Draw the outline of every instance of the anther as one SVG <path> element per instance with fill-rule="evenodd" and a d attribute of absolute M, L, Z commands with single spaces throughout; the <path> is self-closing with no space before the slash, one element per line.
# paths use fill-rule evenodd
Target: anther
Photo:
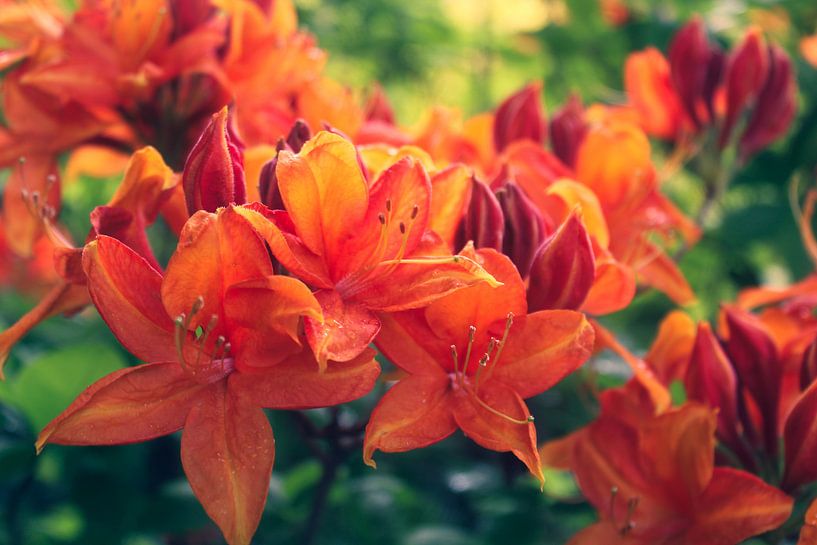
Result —
<path fill-rule="evenodd" d="M 191 308 L 191 313 L 190 315 L 191 317 L 202 309 L 204 305 L 204 300 L 202 296 L 198 296 L 195 300 Z"/>
<path fill-rule="evenodd" d="M 399 229 L 401 234 L 405 235 L 406 233 L 406 225 L 401 221 L 399 224 Z"/>
<path fill-rule="evenodd" d="M 475 325 L 469 326 L 468 339 L 467 349 L 463 369 L 463 374 L 467 373 L 467 370 L 470 362 L 470 358 L 475 338 L 475 335 L 477 330 Z"/>
<path fill-rule="evenodd" d="M 387 212 L 391 212 L 392 208 L 392 204 L 391 199 L 386 199 L 385 203 L 385 207 Z"/>
<path fill-rule="evenodd" d="M 410 215 L 410 219 L 413 220 L 418 216 L 419 210 L 419 206 L 416 204 L 414 204 Z"/>
<path fill-rule="evenodd" d="M 378 219 L 381 225 L 385 225 L 386 221 L 386 219 L 385 214 L 381 213 L 378 214 Z"/>

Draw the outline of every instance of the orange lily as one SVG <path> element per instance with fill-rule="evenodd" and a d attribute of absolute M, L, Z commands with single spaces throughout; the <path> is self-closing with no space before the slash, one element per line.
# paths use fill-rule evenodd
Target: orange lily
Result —
<path fill-rule="evenodd" d="M 624 545 L 735 545 L 752 536 L 774 529 L 786 521 L 792 509 L 792 498 L 745 471 L 714 466 L 716 416 L 712 409 L 692 402 L 654 416 L 647 398 L 635 391 L 636 383 L 631 383 L 627 388 L 607 391 L 602 396 L 602 414 L 595 422 L 573 436 L 571 465 L 583 493 L 598 511 L 601 520 L 573 537 L 569 545 L 619 544 Z"/>
<path fill-rule="evenodd" d="M 376 312 L 391 312 L 420 307 L 461 288 L 480 282 L 496 283 L 493 278 L 467 257 L 451 255 L 427 230 L 431 192 L 430 181 L 423 166 L 411 157 L 405 157 L 387 169 L 369 185 L 360 166 L 355 148 L 349 141 L 333 133 L 321 132 L 304 144 L 298 155 L 285 150 L 278 154 L 276 172 L 278 187 L 286 211 L 267 212 L 262 206 L 241 211 L 266 238 L 276 258 L 287 270 L 316 289 L 326 320 L 306 319 L 306 336 L 320 362 L 324 364 L 327 359 L 346 361 L 359 355 L 376 335 L 381 325 Z"/>
<path fill-rule="evenodd" d="M 193 491 L 230 545 L 248 545 L 261 517 L 274 457 L 273 433 L 261 408 L 300 409 L 338 404 L 358 398 L 370 390 L 380 370 L 369 351 L 353 361 L 332 365 L 322 373 L 310 352 L 302 348 L 297 336 L 301 316 L 320 320 L 320 307 L 308 288 L 296 279 L 272 275 L 272 265 L 263 241 L 235 209 L 229 206 L 215 214 L 200 211 L 189 219 L 164 277 L 139 255 L 116 239 L 101 236 L 83 251 L 83 264 L 95 305 L 121 343 L 146 364 L 120 370 L 94 383 L 42 431 L 37 442 L 38 451 L 47 443 L 74 445 L 108 445 L 144 441 L 182 429 L 181 461 Z"/>
<path fill-rule="evenodd" d="M 374 467 L 372 456 L 375 451 L 398 452 L 421 448 L 446 438 L 458 428 L 480 445 L 492 450 L 513 452 L 539 480 L 543 482 L 532 417 L 523 400 L 545 391 L 581 365 L 589 355 L 593 344 L 593 330 L 581 313 L 565 310 L 549 310 L 528 314 L 524 285 L 516 269 L 507 257 L 491 249 L 474 251 L 471 245 L 460 254 L 476 261 L 504 284 L 498 288 L 482 282 L 431 303 L 429 307 L 380 316 L 384 327 L 375 341 L 383 354 L 408 375 L 391 388 L 374 409 L 366 430 L 363 461 Z"/>

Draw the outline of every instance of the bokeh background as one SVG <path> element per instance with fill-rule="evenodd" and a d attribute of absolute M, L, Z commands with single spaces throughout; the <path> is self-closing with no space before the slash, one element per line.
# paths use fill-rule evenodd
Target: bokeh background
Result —
<path fill-rule="evenodd" d="M 720 302 L 731 299 L 741 287 L 766 283 L 781 284 L 804 277 L 814 267 L 804 255 L 787 194 L 793 179 L 813 185 L 817 151 L 817 69 L 805 62 L 797 47 L 802 38 L 817 31 L 817 4 L 813 1 L 663 0 L 295 0 L 302 26 L 315 34 L 321 47 L 329 51 L 329 74 L 363 93 L 377 80 L 387 92 L 403 125 L 417 123 L 430 104 L 457 107 L 464 117 L 491 108 L 511 92 L 532 80 L 544 81 L 543 101 L 551 112 L 575 91 L 587 102 L 621 102 L 623 65 L 628 53 L 651 44 L 665 50 L 674 31 L 693 14 L 701 14 L 723 44 L 733 44 L 751 23 L 762 27 L 768 37 L 784 46 L 795 60 L 801 93 L 799 113 L 789 136 L 753 159 L 737 176 L 716 213 L 711 216 L 701 243 L 680 263 L 700 301 L 688 310 L 697 318 L 712 318 Z M 80 544 L 85 545 L 206 545 L 223 543 L 184 480 L 178 456 L 178 435 L 139 445 L 105 448 L 49 447 L 38 457 L 32 447 L 37 431 L 94 380 L 119 367 L 135 363 L 115 340 L 93 310 L 75 317 L 53 319 L 29 335 L 13 352 L 0 391 L 0 545 Z M 378 456 L 378 471 L 363 466 L 358 443 L 341 437 L 329 451 L 337 470 L 331 483 L 322 480 L 322 465 L 313 449 L 325 452 L 329 441 L 305 442 L 301 417 L 279 411 L 270 413 L 278 449 L 265 515 L 254 542 L 260 544 L 405 545 L 560 544 L 595 518 L 582 500 L 569 475 L 551 472 L 543 494 L 513 457 L 485 451 L 458 435 L 427 449 L 404 454 Z M 624 366 L 603 355 L 530 404 L 541 439 L 559 437 L 591 420 L 596 410 L 592 392 L 624 380 Z M 662 294 L 645 292 L 625 311 L 603 320 L 637 353 L 645 351 L 661 317 L 673 306 Z M 115 184 L 84 177 L 65 190 L 63 218 L 78 240 L 85 233 L 88 212 L 112 193 Z M 667 191 L 684 210 L 695 211 L 702 198 L 701 183 L 690 169 L 668 181 Z M 0 329 L 8 326 L 33 304 L 30 295 L 2 291 L 0 295 Z M 366 418 L 377 394 L 340 409 L 341 423 Z M 327 411 L 311 411 L 308 417 L 318 427 L 333 416 Z M 151 235 L 158 245 L 164 239 L 161 224 Z M 316 503 L 319 489 L 329 486 L 325 501 Z M 670 151 L 655 145 L 657 160 Z"/>

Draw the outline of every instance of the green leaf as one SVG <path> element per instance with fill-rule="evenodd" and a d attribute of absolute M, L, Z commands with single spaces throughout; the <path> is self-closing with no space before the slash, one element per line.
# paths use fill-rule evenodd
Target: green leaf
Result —
<path fill-rule="evenodd" d="M 29 363 L 15 376 L 0 384 L 0 400 L 15 407 L 25 415 L 34 430 L 41 429 L 64 409 L 88 386 L 100 378 L 125 366 L 125 362 L 121 354 L 110 346 L 98 343 L 89 343 L 65 347 L 47 354 Z"/>

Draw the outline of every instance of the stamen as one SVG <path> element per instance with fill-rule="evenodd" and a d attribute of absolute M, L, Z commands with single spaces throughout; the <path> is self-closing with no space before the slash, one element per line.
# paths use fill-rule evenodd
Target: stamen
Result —
<path fill-rule="evenodd" d="M 413 220 L 418 216 L 419 210 L 419 206 L 416 204 L 414 204 L 411 212 L 410 219 Z"/>
<path fill-rule="evenodd" d="M 474 325 L 469 326 L 468 339 L 467 349 L 465 359 L 462 373 L 466 375 L 469 366 L 471 354 L 475 338 L 476 328 Z"/>
<path fill-rule="evenodd" d="M 487 366 L 488 362 L 490 359 L 490 353 L 491 347 L 489 342 L 489 348 L 487 352 L 482 356 L 478 362 L 478 368 L 476 373 L 474 389 L 476 395 L 478 395 L 478 390 L 481 376 L 482 372 Z"/>
<path fill-rule="evenodd" d="M 515 424 L 524 425 L 534 422 L 534 418 L 533 415 L 529 415 L 526 419 L 522 420 L 520 419 L 516 419 L 490 406 L 479 398 L 478 396 L 474 395 L 474 399 L 484 408 L 493 414 Z"/>
<path fill-rule="evenodd" d="M 387 212 L 391 212 L 392 208 L 392 203 L 390 198 L 385 200 L 385 207 Z"/>
<path fill-rule="evenodd" d="M 509 332 L 513 324 L 513 320 L 514 316 L 513 312 L 509 312 L 506 318 L 506 322 L 502 338 L 498 343 L 498 347 L 495 355 L 493 358 L 493 364 L 488 370 L 486 374 L 486 378 L 490 376 L 493 371 L 496 367 L 506 344 Z"/>
<path fill-rule="evenodd" d="M 623 536 L 627 535 L 635 526 L 632 520 L 633 515 L 639 503 L 639 497 L 632 497 L 627 502 L 627 512 L 626 516 L 625 523 L 618 533 Z"/>
<path fill-rule="evenodd" d="M 615 506 L 615 501 L 618 494 L 619 490 L 617 486 L 612 486 L 610 493 L 610 500 L 609 504 L 610 516 L 615 526 L 616 525 Z"/>
<path fill-rule="evenodd" d="M 406 233 L 406 227 L 405 223 L 401 221 L 399 224 L 399 229 L 401 234 L 405 235 Z"/>
<path fill-rule="evenodd" d="M 183 312 L 174 319 L 174 340 L 178 359 L 181 366 L 186 372 L 192 372 L 191 368 L 187 363 L 184 356 L 184 342 L 187 329 L 188 318 Z"/>
<path fill-rule="evenodd" d="M 456 347 L 454 344 L 450 345 L 451 353 L 454 363 L 454 369 L 455 375 L 459 376 L 459 360 L 457 351 Z"/>

